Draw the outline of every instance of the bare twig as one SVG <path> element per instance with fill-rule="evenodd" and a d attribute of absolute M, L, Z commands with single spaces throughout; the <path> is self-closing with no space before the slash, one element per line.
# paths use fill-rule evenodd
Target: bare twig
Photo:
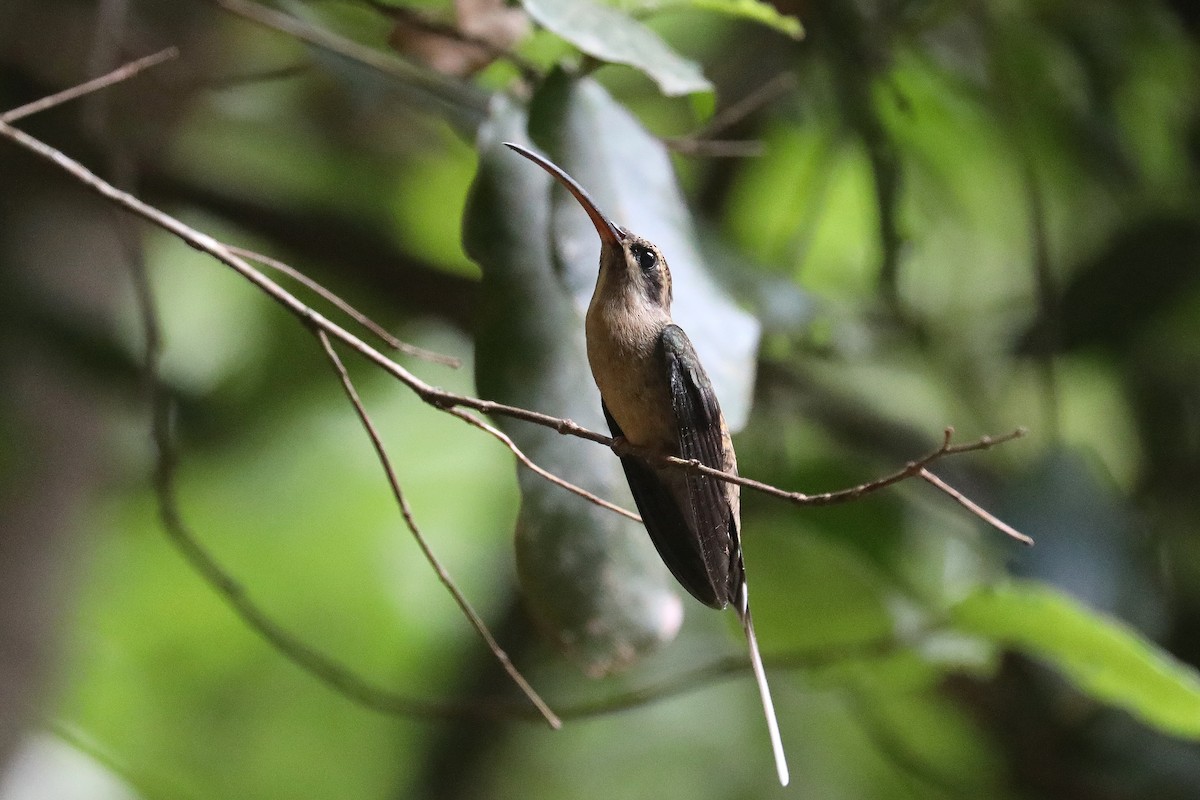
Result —
<path fill-rule="evenodd" d="M 777 74 L 772 78 L 729 105 L 719 109 L 697 134 L 701 136 L 710 136 L 726 130 L 744 120 L 751 114 L 767 105 L 797 85 L 798 79 L 793 71 L 785 71 Z"/>
<path fill-rule="evenodd" d="M 244 0 L 210 0 L 225 11 L 257 24 L 280 32 L 320 49 L 363 65 L 399 80 L 403 86 L 421 93 L 422 98 L 435 102 L 467 127 L 475 127 L 487 114 L 487 95 L 470 84 L 448 78 L 342 36 L 309 25 L 297 18 L 261 4 Z"/>
<path fill-rule="evenodd" d="M 159 380 L 158 368 L 161 356 L 161 336 L 151 290 L 139 254 L 131 252 L 130 261 L 137 302 L 143 323 L 147 382 L 152 404 L 152 433 L 157 452 L 155 486 L 164 531 L 192 568 L 224 598 L 243 622 L 289 659 L 327 685 L 368 707 L 393 713 L 442 716 L 449 712 L 445 705 L 412 700 L 368 684 L 341 663 L 316 650 L 282 628 L 250 599 L 245 589 L 222 568 L 185 525 L 175 495 L 176 454 L 170 435 L 170 402 Z M 343 367 L 324 332 L 317 329 L 318 335 L 377 450 L 408 527 L 443 584 L 509 674 L 553 728 L 561 728 L 561 722 L 513 665 L 435 556 L 421 534 L 376 433 Z M 3 117 L 15 119 L 106 87 L 175 55 L 172 51 L 136 61 L 87 84 L 89 91 L 69 90 L 10 112 Z M 360 321 L 366 319 L 339 298 L 277 260 L 249 254 L 302 281 Z M 129 196 L 92 174 L 93 179 L 120 194 Z M 402 349 L 420 350 L 396 341 Z M 15 133 L 4 120 L 0 126 Z M 382 332 L 385 341 L 393 338 Z M 444 361 L 447 357 L 431 354 Z"/>
<path fill-rule="evenodd" d="M 457 705 L 409 698 L 371 684 L 359 677 L 346 665 L 317 650 L 276 622 L 250 598 L 246 588 L 230 575 L 208 551 L 185 523 L 176 498 L 177 454 L 170 431 L 171 402 L 159 376 L 161 353 L 161 331 L 150 286 L 139 254 L 131 252 L 130 265 L 144 336 L 145 379 L 152 412 L 151 431 L 156 450 L 154 486 L 164 533 L 191 568 L 222 598 L 241 621 L 287 659 L 331 689 L 365 707 L 383 713 L 412 717 L 450 718 L 473 715 L 477 710 L 470 704 Z"/>
<path fill-rule="evenodd" d="M 567 721 L 606 715 L 664 700 L 699 689 L 750 670 L 751 666 L 748 656 L 727 656 L 706 664 L 671 676 L 657 683 L 637 688 L 593 701 L 560 707 L 560 716 Z M 774 670 L 817 670 L 853 659 L 884 657 L 904 647 L 909 647 L 924 634 L 932 631 L 933 627 L 904 637 L 887 636 L 878 640 L 866 641 L 841 647 L 835 646 L 818 652 L 806 651 L 776 654 L 763 660 Z"/>
<path fill-rule="evenodd" d="M 241 247 L 228 245 L 230 252 L 242 257 L 259 263 L 284 274 L 300 283 L 339 309 L 371 332 L 391 348 L 404 353 L 424 360 L 457 368 L 461 367 L 461 359 L 435 352 L 403 342 L 326 287 L 286 263 L 272 257 Z"/>
<path fill-rule="evenodd" d="M 41 112 L 129 79 L 146 70 L 178 56 L 180 51 L 174 47 L 169 47 L 159 52 L 126 64 L 104 75 L 0 114 L 0 122 L 11 123 L 34 114 Z"/>
<path fill-rule="evenodd" d="M 945 493 L 970 512 L 1001 532 L 1028 546 L 1032 546 L 1035 542 L 1032 538 L 1020 532 L 983 508 L 925 468 L 920 468 L 918 475 L 929 483 Z"/>
<path fill-rule="evenodd" d="M 108 183 L 76 161 L 39 140 L 0 121 L 0 134 L 62 169 L 93 191 L 181 239 L 190 246 L 212 256 L 233 269 L 256 286 L 313 330 L 321 330 L 354 350 L 408 386 L 422 401 L 443 411 L 456 407 L 466 407 L 488 414 L 502 415 L 550 428 L 560 433 L 590 440 L 656 463 L 674 465 L 758 491 L 800 506 L 820 506 L 849 501 L 917 475 L 921 469 L 943 457 L 987 448 L 1023 435 L 1022 429 L 1000 437 L 984 437 L 972 443 L 950 445 L 951 429 L 947 429 L 943 446 L 889 476 L 845 490 L 814 495 L 786 491 L 758 481 L 722 472 L 694 461 L 664 456 L 617 442 L 609 436 L 585 428 L 568 419 L 451 392 L 428 384 L 357 337 L 310 308 L 230 250 L 228 246 Z"/>
<path fill-rule="evenodd" d="M 188 245 L 225 263 L 271 297 L 318 335 L 379 452 L 406 520 L 434 567 L 469 617 L 473 615 L 423 541 L 371 425 L 331 344 L 334 337 L 409 386 L 422 400 L 496 436 L 525 464 L 537 473 L 602 506 L 633 516 L 535 466 L 504 434 L 460 409 L 465 408 L 520 419 L 636 454 L 648 460 L 700 472 L 801 505 L 824 505 L 853 499 L 918 475 L 980 518 L 1024 543 L 1033 543 L 931 473 L 926 467 L 940 458 L 985 449 L 1023 435 L 1024 431 L 952 445 L 952 429 L 946 429 L 941 447 L 891 475 L 847 490 L 816 495 L 788 492 L 766 484 L 717 471 L 693 461 L 658 456 L 616 444 L 612 438 L 583 428 L 570 421 L 523 409 L 456 394 L 429 385 L 304 304 L 252 267 L 237 251 L 111 185 L 65 154 L 10 126 L 8 121 L 87 94 L 81 86 L 0 116 L 0 135 L 49 161 L 104 198 L 182 239 Z M 176 455 L 170 433 L 170 402 L 156 375 L 161 346 L 152 300 L 144 273 L 134 269 L 137 294 L 145 322 L 147 367 L 153 401 L 153 436 L 158 452 L 154 482 L 165 532 L 193 569 L 225 600 L 246 625 L 287 658 L 326 685 L 363 706 L 383 713 L 428 717 L 531 717 L 532 709 L 507 707 L 483 699 L 459 704 L 411 699 L 375 686 L 355 675 L 346 665 L 309 646 L 274 621 L 250 599 L 245 588 L 221 568 L 183 521 L 175 494 Z M 746 667 L 743 659 L 718 662 L 663 684 L 594 703 L 564 709 L 557 718 L 525 683 L 484 628 L 479 631 L 546 720 L 557 727 L 559 718 L 575 718 L 607 713 L 683 691 Z M 127 78 L 138 72 L 129 65 L 86 85 L 93 91 Z"/>
<path fill-rule="evenodd" d="M 316 334 L 347 395 L 372 443 L 392 490 L 406 525 L 426 559 L 468 620 L 507 673 L 553 729 L 561 729 L 561 721 L 516 668 L 472 606 L 459 589 L 447 571 L 433 552 L 418 526 L 381 439 L 361 400 L 345 367 L 325 332 L 317 329 Z"/>
<path fill-rule="evenodd" d="M 279 624 L 252 600 L 244 586 L 230 575 L 208 551 L 186 524 L 179 509 L 175 491 L 176 451 L 170 433 L 171 402 L 159 378 L 158 368 L 161 352 L 161 333 L 143 266 L 134 261 L 134 282 L 145 338 L 146 377 L 152 404 L 152 435 L 156 446 L 155 489 L 164 532 L 192 569 L 223 599 L 242 622 L 288 660 L 337 693 L 370 710 L 391 715 L 440 719 L 500 716 L 529 718 L 522 708 L 519 713 L 503 714 L 485 703 L 432 701 L 407 697 L 372 684 L 359 676 L 347 665 L 317 650 Z"/>
<path fill-rule="evenodd" d="M 698 461 L 664 456 L 621 442 L 613 448 L 620 454 L 633 454 L 650 461 L 677 466 L 766 494 L 799 506 L 827 506 L 855 500 L 920 474 L 921 470 L 944 457 L 982 450 L 1022 437 L 1027 433 L 1022 427 L 1002 436 L 984 436 L 971 442 L 956 445 L 951 443 L 954 429 L 949 427 L 944 430 L 943 445 L 921 458 L 910 462 L 901 469 L 884 477 L 849 488 L 831 492 L 816 494 L 786 491 L 771 485 L 737 475 L 733 475 L 702 464 Z"/>
<path fill-rule="evenodd" d="M 664 139 L 664 144 L 673 151 L 686 155 L 717 157 L 758 157 L 764 152 L 764 143 L 756 140 L 721 140 L 713 137 L 737 124 L 754 112 L 797 84 L 793 72 L 782 72 L 732 104 L 717 111 L 707 123 L 697 130 L 680 137 Z"/>
<path fill-rule="evenodd" d="M 497 428 L 460 409 L 452 408 L 447 412 L 465 421 L 469 424 L 488 433 L 503 443 L 518 460 L 532 471 L 547 480 L 601 507 L 626 517 L 635 522 L 642 523 L 642 517 L 616 504 L 606 500 L 570 482 L 563 479 L 533 462 L 515 443 L 512 439 Z"/>

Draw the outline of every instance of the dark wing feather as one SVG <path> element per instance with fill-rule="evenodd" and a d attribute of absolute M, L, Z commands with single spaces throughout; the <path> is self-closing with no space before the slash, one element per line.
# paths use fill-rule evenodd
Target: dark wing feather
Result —
<path fill-rule="evenodd" d="M 702 554 L 676 499 L 677 492 L 672 492 L 666 481 L 678 482 L 678 477 L 663 474 L 636 456 L 622 456 L 621 461 L 632 494 L 647 531 L 660 556 L 678 582 L 691 594 L 706 605 L 718 608 L 723 607 L 726 601 L 723 590 L 718 592 L 712 583 Z M 603 403 L 602 408 L 610 430 L 615 438 L 624 434 Z"/>
<path fill-rule="evenodd" d="M 636 456 L 624 456 L 621 461 L 635 501 L 649 535 L 665 564 L 683 587 L 704 604 L 720 609 L 732 600 L 740 605 L 743 571 L 738 543 L 737 520 L 729 499 L 733 491 L 722 481 L 692 472 L 670 468 L 655 468 Z M 679 326 L 669 325 L 661 333 L 658 352 L 678 433 L 677 455 L 725 471 L 724 425 L 717 398 L 689 339 Z M 604 414 L 614 437 L 624 435 L 605 405 Z"/>
<path fill-rule="evenodd" d="M 681 328 L 671 324 L 661 333 L 660 344 L 679 432 L 680 456 L 719 470 L 726 470 L 731 466 L 725 463 L 725 426 L 716 395 L 691 342 Z M 717 589 L 721 603 L 737 600 L 743 576 L 738 538 L 737 523 L 729 498 L 736 489 L 717 479 L 692 472 L 685 472 L 681 501 L 688 506 L 684 512 L 690 521 L 712 585 Z"/>

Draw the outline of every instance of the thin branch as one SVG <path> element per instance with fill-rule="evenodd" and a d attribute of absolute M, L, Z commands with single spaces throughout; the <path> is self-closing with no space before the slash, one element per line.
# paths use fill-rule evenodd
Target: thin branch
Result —
<path fill-rule="evenodd" d="M 316 334 L 347 395 L 372 443 L 392 490 L 406 525 L 426 559 L 468 620 L 507 673 L 553 729 L 561 728 L 561 721 L 512 663 L 507 654 L 499 645 L 481 618 L 459 589 L 447 571 L 433 552 L 418 526 L 381 439 L 355 388 L 345 367 L 325 332 L 317 329 Z"/>
<path fill-rule="evenodd" d="M 180 51 L 175 47 L 170 47 L 156 53 L 126 64 L 104 75 L 0 114 L 0 123 L 10 123 L 79 98 L 129 79 L 144 71 L 164 62 L 178 57 Z"/>
<path fill-rule="evenodd" d="M 452 393 L 426 383 L 402 366 L 305 304 L 263 274 L 244 259 L 234 254 L 227 245 L 129 194 L 115 187 L 60 151 L 0 120 L 0 136 L 10 140 L 63 170 L 91 190 L 180 239 L 191 247 L 220 261 L 257 287 L 308 327 L 324 331 L 404 383 L 426 403 L 443 410 L 457 406 L 468 407 L 487 414 L 499 414 L 545 426 L 567 435 L 573 435 L 607 445 L 614 441 L 608 436 L 589 430 L 571 421 L 517 407 Z"/>
<path fill-rule="evenodd" d="M 983 508 L 925 468 L 921 468 L 917 474 L 929 483 L 948 495 L 957 503 L 996 529 L 1005 534 L 1028 546 L 1034 545 L 1034 539 L 1020 532 Z"/>
<path fill-rule="evenodd" d="M 731 104 L 716 111 L 710 119 L 696 135 L 701 136 L 710 136 L 726 130 L 741 122 L 757 110 L 766 106 L 798 84 L 798 79 L 793 71 L 783 71 Z"/>
<path fill-rule="evenodd" d="M 657 463 L 677 466 L 766 494 L 799 506 L 827 506 L 855 500 L 920 474 L 925 467 L 944 457 L 983 450 L 1023 437 L 1027 430 L 1020 428 L 1000 436 L 983 436 L 969 443 L 951 444 L 954 428 L 948 426 L 944 431 L 943 445 L 921 458 L 910 462 L 899 470 L 881 478 L 849 488 L 820 494 L 808 494 L 800 492 L 790 492 L 759 481 L 723 472 L 694 460 L 665 456 L 620 442 L 613 449 L 621 455 L 632 454 Z"/>
<path fill-rule="evenodd" d="M 616 444 L 611 438 L 549 415 L 455 394 L 430 386 L 312 309 L 260 273 L 231 248 L 115 187 L 61 152 L 10 126 L 8 122 L 131 77 L 138 72 L 127 65 L 100 79 L 0 115 L 0 135 L 62 169 L 96 193 L 229 266 L 289 311 L 319 337 L 368 431 L 389 476 L 406 521 L 436 571 L 468 615 L 476 619 L 420 536 L 382 447 L 330 340 L 334 337 L 406 384 L 425 402 L 481 428 L 505 442 L 519 459 L 544 477 L 550 476 L 527 459 L 504 434 L 460 410 L 459 406 L 524 420 L 622 450 L 626 449 L 652 461 L 668 463 L 742 485 L 800 505 L 822 505 L 856 498 L 916 475 L 948 494 L 965 508 L 1019 541 L 1032 542 L 929 472 L 926 466 L 943 457 L 984 449 L 1022 436 L 1024 430 L 957 445 L 951 443 L 953 431 L 947 427 L 941 447 L 890 476 L 843 491 L 814 495 L 789 492 L 677 458 L 665 458 Z M 229 575 L 204 547 L 183 520 L 176 497 L 175 476 L 177 457 L 170 431 L 171 402 L 157 375 L 162 341 L 146 273 L 134 265 L 135 291 L 144 322 L 147 375 L 152 402 L 152 432 L 157 451 L 154 481 L 164 531 L 192 568 L 219 594 L 244 623 L 288 659 L 326 685 L 363 706 L 383 713 L 427 717 L 530 717 L 530 708 L 509 709 L 487 700 L 456 704 L 412 699 L 378 687 L 356 676 L 346 665 L 308 645 L 276 623 L 250 599 L 245 588 Z M 557 728 L 560 718 L 575 718 L 606 713 L 674 694 L 745 668 L 745 659 L 722 660 L 664 684 L 593 703 L 571 707 L 556 717 L 524 682 L 480 622 L 477 629 L 547 721 Z M 583 491 L 591 502 L 603 501 Z"/>
<path fill-rule="evenodd" d="M 469 424 L 488 433 L 503 443 L 518 460 L 532 471 L 548 481 L 601 507 L 628 518 L 640 524 L 643 520 L 639 515 L 594 494 L 577 485 L 563 479 L 533 462 L 515 443 L 511 438 L 497 428 L 460 409 L 452 408 L 446 411 Z"/>
<path fill-rule="evenodd" d="M 363 65 L 399 80 L 404 87 L 420 92 L 424 98 L 435 102 L 469 128 L 474 128 L 487 114 L 487 95 L 470 84 L 451 79 L 334 33 L 311 26 L 296 18 L 264 5 L 246 0 L 210 0 L 216 5 L 230 13 L 257 24 L 278 31 L 317 48 Z"/>
<path fill-rule="evenodd" d="M 259 263 L 284 274 L 303 285 L 342 311 L 376 336 L 388 346 L 398 351 L 434 363 L 438 363 L 458 369 L 462 363 L 460 359 L 418 347 L 400 340 L 326 287 L 282 261 L 246 248 L 230 245 L 229 250 L 236 255 Z"/>
<path fill-rule="evenodd" d="M 673 675 L 660 681 L 601 698 L 568 705 L 559 704 L 559 715 L 565 720 L 577 720 L 617 713 L 699 690 L 715 683 L 751 671 L 750 659 L 744 655 L 718 658 L 711 662 Z M 939 626 L 931 624 L 921 630 L 899 637 L 890 635 L 880 639 L 825 649 L 817 652 L 809 651 L 778 653 L 763 659 L 772 670 L 818 670 L 854 659 L 885 658 L 903 648 L 912 647 L 925 636 L 936 631 Z M 528 718 L 528 709 L 510 705 L 506 707 Z M 506 706 L 492 706 L 493 711 Z"/>
<path fill-rule="evenodd" d="M 407 715 L 439 716 L 460 715 L 465 709 L 451 705 L 413 700 L 371 685 L 354 674 L 347 666 L 318 651 L 280 626 L 250 599 L 245 588 L 224 570 L 184 523 L 175 494 L 176 451 L 170 433 L 170 400 L 160 380 L 161 330 L 145 266 L 135 245 L 130 244 L 129 264 L 142 323 L 147 389 L 152 404 L 152 437 L 156 447 L 155 488 L 164 532 L 194 571 L 222 597 L 243 622 L 288 659 L 340 694 L 376 710 Z M 376 433 L 342 365 L 323 331 L 316 331 L 376 447 L 408 527 L 444 585 L 508 673 L 553 728 L 561 728 L 561 722 L 516 669 L 448 575 L 421 535 Z M 89 90 L 67 90 L 4 115 L 4 119 L 15 119 L 88 94 L 133 76 L 138 72 L 175 55 L 172 49 L 127 65 L 85 85 Z M 342 301 L 280 262 L 261 257 L 306 284 L 356 318 L 363 317 Z M 16 132 L 2 120 L 0 126 Z"/>
<path fill-rule="evenodd" d="M 438 718 L 454 718 L 471 715 L 476 711 L 472 705 L 433 702 L 409 698 L 371 684 L 354 674 L 348 666 L 315 649 L 277 623 L 251 599 L 245 587 L 230 575 L 208 551 L 183 520 L 176 495 L 177 454 L 171 432 L 171 401 L 159 375 L 161 356 L 161 329 L 144 265 L 135 253 L 130 261 L 137 304 L 143 327 L 146 389 L 151 403 L 151 431 L 156 450 L 154 485 L 161 523 L 166 537 L 188 564 L 225 602 L 242 622 L 288 660 L 334 691 L 367 708 L 389 714 Z"/>
<path fill-rule="evenodd" d="M 722 140 L 714 138 L 717 134 L 729 129 L 797 84 L 793 72 L 782 72 L 730 105 L 718 110 L 707 123 L 697 130 L 683 136 L 665 139 L 664 144 L 671 150 L 685 155 L 714 157 L 741 158 L 762 156 L 766 146 L 758 140 Z"/>
<path fill-rule="evenodd" d="M 821 506 L 850 501 L 917 475 L 925 467 L 943 457 L 985 449 L 1022 436 L 1025 432 L 1020 429 L 1000 437 L 984 437 L 966 444 L 950 445 L 953 429 L 947 428 L 943 446 L 885 478 L 840 491 L 811 495 L 799 492 L 789 492 L 761 482 L 722 472 L 694 461 L 668 457 L 618 442 L 609 436 L 587 429 L 569 420 L 530 410 L 454 393 L 428 384 L 357 337 L 316 312 L 231 251 L 228 246 L 108 183 L 76 161 L 41 141 L 0 121 L 0 134 L 64 170 L 90 189 L 179 238 L 190 246 L 221 261 L 256 286 L 313 330 L 320 330 L 343 343 L 405 384 L 424 402 L 444 411 L 457 407 L 465 407 L 488 414 L 500 415 L 548 427 L 560 433 L 586 439 L 612 448 L 620 454 L 632 453 L 654 463 L 674 465 L 758 491 L 799 506 Z"/>
<path fill-rule="evenodd" d="M 177 456 L 170 430 L 171 402 L 157 375 L 162 341 L 153 302 L 144 273 L 135 271 L 135 286 L 146 339 L 147 376 L 152 402 L 152 434 L 157 451 L 154 482 L 164 532 L 189 565 L 226 603 L 242 622 L 288 660 L 333 691 L 367 709 L 390 715 L 439 719 L 475 718 L 497 716 L 529 717 L 526 713 L 504 714 L 483 703 L 433 701 L 411 698 L 377 686 L 360 677 L 347 665 L 314 648 L 275 621 L 251 599 L 245 587 L 227 572 L 197 538 L 184 521 L 177 502 L 175 487 Z"/>

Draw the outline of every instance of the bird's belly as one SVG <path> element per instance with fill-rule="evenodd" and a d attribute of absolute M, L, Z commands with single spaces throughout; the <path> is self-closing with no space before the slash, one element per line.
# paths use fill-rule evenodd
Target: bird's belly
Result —
<path fill-rule="evenodd" d="M 634 348 L 621 347 L 589 337 L 588 352 L 590 366 L 605 405 L 626 439 L 632 444 L 653 448 L 666 452 L 674 452 L 677 448 L 678 431 L 666 378 L 655 356 L 653 343 L 647 342 Z"/>

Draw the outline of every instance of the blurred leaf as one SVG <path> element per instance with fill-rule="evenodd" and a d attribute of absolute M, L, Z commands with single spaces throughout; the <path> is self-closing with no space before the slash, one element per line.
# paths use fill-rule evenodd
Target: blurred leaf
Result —
<path fill-rule="evenodd" d="M 499 104 L 491 120 L 480 129 L 480 169 L 472 188 L 464 220 L 464 243 L 468 252 L 480 265 L 484 273 L 476 341 L 478 388 L 485 397 L 571 419 L 592 429 L 605 430 L 598 393 L 588 371 L 582 314 L 553 265 L 550 235 L 551 177 L 502 145 L 503 141 L 526 142 L 523 111 Z M 590 674 L 599 675 L 621 667 L 674 636 L 682 620 L 682 605 L 642 526 L 596 506 L 522 469 L 519 473 L 523 500 L 516 528 L 517 559 L 523 590 L 542 627 Z M 533 461 L 567 480 L 632 508 L 617 458 L 591 443 L 541 427 L 499 418 L 499 423 Z"/>
<path fill-rule="evenodd" d="M 754 317 L 737 307 L 710 277 L 699 249 L 697 234 L 665 146 L 645 130 L 634 117 L 593 80 L 574 81 L 561 72 L 550 76 L 532 103 L 530 129 L 537 144 L 585 188 L 604 213 L 623 226 L 657 244 L 664 254 L 672 272 L 674 296 L 673 316 L 693 342 L 714 385 L 730 428 L 735 431 L 743 427 L 749 414 L 760 329 Z M 591 223 L 568 192 L 556 190 L 553 221 L 559 268 L 579 310 L 586 309 L 594 287 L 598 265 L 599 240 Z"/>
<path fill-rule="evenodd" d="M 435 159 L 427 155 L 411 160 L 392 188 L 391 196 L 397 241 L 405 252 L 414 254 L 447 271 L 473 278 L 478 277 L 478 267 L 463 251 L 460 233 L 461 225 L 459 213 L 465 201 L 465 195 L 475 168 L 475 153 L 473 148 L 455 137 L 447 136 L 445 146 Z"/>
<path fill-rule="evenodd" d="M 1097 346 L 1119 349 L 1137 343 L 1139 334 L 1165 315 L 1177 303 L 1200 285 L 1200 222 L 1170 213 L 1134 221 L 1115 233 L 1104 249 L 1077 265 L 1070 281 L 1064 288 L 1052 320 L 1043 314 L 1021 338 L 1017 347 L 1023 352 L 1068 351 Z M 1138 275 L 1154 277 L 1138 280 Z"/>
<path fill-rule="evenodd" d="M 855 689 L 853 707 L 857 720 L 875 747 L 894 765 L 913 777 L 954 797 L 997 797 L 1006 773 L 998 754 L 988 748 L 988 743 L 966 710 L 951 702 L 945 693 L 932 686 L 920 691 L 903 692 L 891 683 L 875 684 L 861 683 Z"/>
<path fill-rule="evenodd" d="M 767 150 L 762 158 L 750 160 L 739 173 L 729 199 L 728 232 L 740 248 L 756 258 L 791 269 L 808 290 L 838 299 L 871 291 L 876 282 L 880 252 L 875 222 L 876 204 L 869 161 L 863 149 L 839 140 L 836 130 L 819 124 L 805 127 L 772 125 L 762 134 Z"/>
<path fill-rule="evenodd" d="M 758 515 L 752 536 L 747 534 L 746 563 L 754 585 L 756 628 L 766 651 L 813 651 L 860 647 L 886 639 L 894 632 L 895 622 L 887 606 L 888 586 L 883 577 L 854 550 L 839 542 L 797 533 L 795 515 L 780 514 L 773 519 Z"/>
<path fill-rule="evenodd" d="M 623 11 L 641 16 L 662 11 L 708 11 L 737 19 L 743 19 L 759 24 L 793 38 L 804 38 L 804 27 L 796 17 L 780 12 L 778 8 L 762 0 L 624 0 L 614 4 Z"/>
<path fill-rule="evenodd" d="M 602 61 L 627 65 L 639 70 L 655 81 L 664 95 L 673 96 L 712 91 L 713 87 L 695 63 L 679 56 L 654 32 L 639 22 L 615 9 L 587 0 L 521 0 L 524 7 L 538 23 L 572 43 L 585 53 Z"/>
<path fill-rule="evenodd" d="M 758 23 L 795 39 L 801 39 L 804 35 L 804 29 L 800 21 L 794 16 L 783 14 L 773 4 L 760 0 L 648 0 L 644 2 L 628 3 L 622 4 L 632 11 L 648 12 L 652 11 L 697 9 L 717 13 Z"/>
<path fill-rule="evenodd" d="M 56 718 L 96 742 L 129 781 L 151 798 L 254 797 L 382 797 L 417 766 L 418 751 L 402 746 L 411 727 L 358 706 L 300 670 L 250 631 L 161 536 L 155 501 L 148 490 L 107 500 L 90 521 L 97 541 L 63 670 L 71 681 L 62 691 Z M 457 671 L 445 669 L 445 659 L 458 648 L 489 657 L 407 534 L 363 429 L 333 384 L 316 395 L 279 387 L 273 418 L 214 454 L 185 450 L 179 478 L 184 514 L 199 538 L 259 605 L 306 643 L 336 656 L 358 675 L 413 697 L 444 698 L 454 687 Z M 359 389 L 393 455 L 419 453 L 419 461 L 395 458 L 404 489 L 432 546 L 488 620 L 507 599 L 512 578 L 507 542 L 495 519 L 516 505 L 511 481 L 502 480 L 507 456 L 465 425 L 433 410 L 384 375 L 360 378 Z M 453 391 L 467 391 L 467 375 L 446 372 L 442 384 Z M 296 371 L 320 362 L 291 356 Z M 461 339 L 420 342 L 441 349 Z M 143 442 L 141 426 L 128 434 Z"/>
<path fill-rule="evenodd" d="M 997 640 L 1057 667 L 1082 690 L 1100 700 L 1124 709 L 1151 725 L 1176 735 L 1200 739 L 1200 676 L 1194 670 L 1122 624 L 1089 611 L 1066 596 L 1033 583 L 1016 583 L 977 592 L 954 607 L 951 618 L 959 629 Z"/>

